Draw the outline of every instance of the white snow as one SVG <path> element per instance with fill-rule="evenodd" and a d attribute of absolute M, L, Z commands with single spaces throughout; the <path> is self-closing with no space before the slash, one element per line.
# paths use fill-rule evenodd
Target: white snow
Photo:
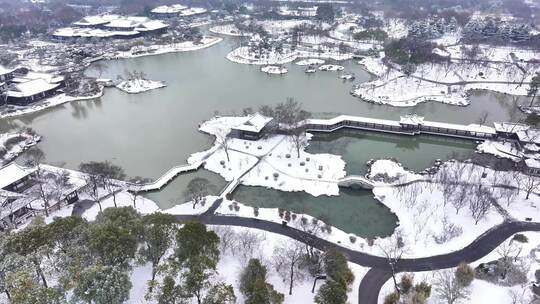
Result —
<path fill-rule="evenodd" d="M 285 67 L 270 65 L 266 66 L 261 67 L 261 71 L 265 73 L 270 74 L 280 75 L 288 73 L 288 69 L 285 68 Z"/>
<path fill-rule="evenodd" d="M 144 79 L 132 79 L 123 81 L 116 85 L 117 88 L 127 93 L 134 94 L 140 93 L 155 89 L 162 88 L 166 86 L 162 81 L 156 81 Z"/>
<path fill-rule="evenodd" d="M 226 24 L 224 25 L 218 25 L 213 27 L 209 29 L 209 31 L 216 34 L 220 34 L 224 35 L 241 37 L 244 36 L 250 36 L 250 34 L 248 33 L 242 32 L 233 24 Z"/>
<path fill-rule="evenodd" d="M 99 92 L 94 95 L 88 96 L 69 96 L 65 94 L 61 94 L 35 102 L 28 106 L 6 106 L 0 109 L 0 118 L 14 117 L 27 114 L 36 112 L 50 108 L 55 106 L 74 101 L 86 100 L 98 98 L 103 95 L 103 88 L 101 88 Z"/>
<path fill-rule="evenodd" d="M 294 63 L 297 65 L 302 66 L 317 65 L 324 64 L 326 60 L 314 58 L 309 58 L 307 59 L 303 59 L 296 62 Z"/>
<path fill-rule="evenodd" d="M 134 47 L 129 51 L 123 52 L 117 52 L 108 56 L 110 59 L 131 58 L 163 54 L 168 53 L 193 51 L 203 49 L 214 45 L 222 41 L 222 38 L 208 36 L 204 36 L 200 42 L 191 41 L 187 41 L 163 45 L 140 46 Z"/>
<path fill-rule="evenodd" d="M 232 138 L 228 139 L 228 145 L 229 162 L 224 148 L 218 142 L 208 151 L 215 150 L 205 160 L 204 167 L 223 176 L 229 182 L 242 176 L 241 183 L 247 185 L 258 185 L 285 191 L 305 191 L 315 196 L 322 195 L 338 195 L 339 191 L 337 181 L 345 175 L 345 163 L 340 156 L 328 154 L 312 154 L 304 151 L 312 135 L 308 134 L 305 138 L 300 139 L 300 156 L 298 156 L 295 145 L 291 137 L 282 135 L 274 135 L 254 141 Z M 250 117 L 218 117 L 203 123 L 200 127 L 201 131 L 223 138 L 234 127 L 242 125 Z M 210 153 L 200 152 L 191 155 L 187 162 L 192 163 L 198 162 Z"/>
<path fill-rule="evenodd" d="M 0 134 L 0 152 L 4 151 L 5 152 L 0 158 L 0 165 L 8 162 L 14 159 L 21 153 L 25 150 L 35 145 L 40 141 L 41 137 L 36 134 L 31 134 L 25 131 L 21 131 L 16 133 L 4 133 Z M 7 144 L 10 141 L 17 140 L 16 143 Z"/>
<path fill-rule="evenodd" d="M 344 70 L 344 67 L 339 65 L 328 64 L 326 65 L 321 65 L 319 68 L 320 71 L 340 71 Z"/>

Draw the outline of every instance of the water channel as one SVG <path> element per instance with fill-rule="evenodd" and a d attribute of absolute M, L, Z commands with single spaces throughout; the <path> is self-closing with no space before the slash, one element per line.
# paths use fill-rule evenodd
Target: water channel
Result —
<path fill-rule="evenodd" d="M 81 162 L 109 160 L 123 167 L 128 175 L 156 178 L 173 166 L 184 163 L 191 153 L 209 148 L 212 138 L 197 131 L 198 124 L 218 113 L 227 114 L 240 113 L 243 108 L 280 103 L 290 96 L 302 102 L 304 107 L 318 117 L 328 117 L 338 114 L 346 114 L 393 119 L 407 113 L 419 113 L 429 120 L 462 123 L 472 123 L 487 112 L 489 121 L 516 120 L 521 117 L 512 97 L 491 92 L 476 92 L 471 95 L 472 104 L 466 108 L 427 102 L 411 108 L 397 108 L 364 102 L 350 95 L 349 91 L 355 83 L 368 81 L 372 77 L 352 60 L 344 63 L 346 70 L 356 74 L 355 82 L 341 81 L 334 72 L 320 72 L 310 75 L 304 74 L 304 67 L 288 64 L 289 73 L 282 76 L 267 75 L 259 71 L 259 67 L 231 63 L 223 57 L 239 44 L 236 38 L 226 38 L 222 42 L 210 48 L 194 52 L 176 53 L 106 62 L 108 69 L 101 77 L 114 79 L 126 70 L 144 71 L 148 79 L 166 81 L 166 88 L 135 95 L 126 94 L 114 88 L 106 89 L 104 96 L 94 101 L 73 102 L 33 114 L 0 121 L 0 131 L 4 132 L 25 126 L 31 127 L 44 137 L 38 147 L 45 152 L 46 162 L 76 169 Z M 454 152 L 469 153 L 474 145 L 470 142 L 418 137 L 414 138 L 367 133 L 338 133 L 327 137 L 317 137 L 308 150 L 312 152 L 327 152 L 341 154 L 348 163 L 347 170 L 351 173 L 365 173 L 365 161 L 374 158 L 394 157 L 411 169 L 420 170 L 430 165 L 434 159 L 450 157 Z M 225 181 L 210 172 L 201 171 L 194 174 L 182 175 L 161 191 L 148 194 L 163 208 L 169 207 L 177 201 L 190 178 L 198 174 L 210 179 L 218 186 Z M 370 210 L 354 209 L 366 201 L 376 206 L 369 192 L 359 193 L 351 191 L 331 200 L 342 201 L 342 210 L 335 209 L 335 224 L 348 217 L 370 214 Z M 324 198 L 314 198 L 306 194 L 284 194 L 278 195 L 288 204 L 298 200 L 297 206 L 289 205 L 297 211 L 300 206 L 313 215 L 323 211 L 326 204 Z M 270 190 L 243 187 L 235 194 L 239 198 L 254 198 L 257 204 L 264 205 L 255 197 L 276 197 Z M 366 217 L 357 217 L 358 226 L 344 225 L 340 227 L 366 236 L 370 234 L 378 235 L 393 227 L 386 224 L 372 230 L 362 230 L 358 227 L 365 225 Z M 389 212 L 378 219 L 383 223 L 396 221 Z M 91 68 L 86 73 L 96 75 Z"/>

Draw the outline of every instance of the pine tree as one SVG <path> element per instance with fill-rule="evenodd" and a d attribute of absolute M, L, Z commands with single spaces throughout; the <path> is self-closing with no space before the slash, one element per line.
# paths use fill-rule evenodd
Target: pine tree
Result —
<path fill-rule="evenodd" d="M 325 284 L 321 286 L 315 297 L 315 303 L 320 304 L 343 304 L 347 303 L 347 292 L 340 283 L 333 280 L 328 280 Z"/>
<path fill-rule="evenodd" d="M 80 274 L 81 278 L 73 290 L 73 297 L 77 300 L 88 303 L 103 304 L 120 304 L 125 302 L 129 297 L 129 292 L 132 286 L 130 279 L 125 268 L 118 266 L 103 266 L 97 265 L 86 269 Z"/>
<path fill-rule="evenodd" d="M 261 264 L 260 260 L 256 259 L 251 259 L 241 275 L 240 282 L 240 291 L 245 295 L 245 304 L 278 304 L 282 303 L 284 299 L 284 295 L 274 290 L 273 286 L 266 282 L 267 270 L 265 266 Z"/>

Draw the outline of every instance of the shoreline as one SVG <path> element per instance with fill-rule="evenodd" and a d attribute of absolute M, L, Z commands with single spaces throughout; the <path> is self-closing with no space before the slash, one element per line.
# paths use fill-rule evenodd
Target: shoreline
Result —
<path fill-rule="evenodd" d="M 39 101 L 34 104 L 27 106 L 18 106 L 16 107 L 21 108 L 11 112 L 3 113 L 0 109 L 0 119 L 16 117 L 39 112 L 45 110 L 67 103 L 78 101 L 88 100 L 100 98 L 104 95 L 104 87 L 100 85 L 100 90 L 97 94 L 89 96 L 69 96 L 64 93 Z"/>

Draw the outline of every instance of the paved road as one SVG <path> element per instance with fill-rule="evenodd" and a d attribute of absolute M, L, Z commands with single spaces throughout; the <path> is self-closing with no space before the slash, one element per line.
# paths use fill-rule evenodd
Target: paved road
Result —
<path fill-rule="evenodd" d="M 256 219 L 231 216 L 210 215 L 201 217 L 187 216 L 176 216 L 180 220 L 199 220 L 204 223 L 212 225 L 224 225 L 248 227 L 262 230 L 287 236 L 296 240 L 304 242 L 308 241 L 321 250 L 332 247 L 337 249 L 346 255 L 351 262 L 364 266 L 372 268 L 363 279 L 359 287 L 359 304 L 376 304 L 381 287 L 391 276 L 390 268 L 386 258 L 372 255 L 366 253 L 354 251 L 319 238 L 297 229 L 272 222 Z M 448 268 L 457 266 L 461 262 L 469 263 L 478 260 L 492 251 L 500 244 L 515 233 L 527 231 L 540 231 L 540 223 L 522 222 L 505 222 L 489 230 L 463 249 L 445 254 L 413 259 L 402 259 L 398 260 L 395 267 L 397 272 L 409 271 L 413 272 Z"/>

